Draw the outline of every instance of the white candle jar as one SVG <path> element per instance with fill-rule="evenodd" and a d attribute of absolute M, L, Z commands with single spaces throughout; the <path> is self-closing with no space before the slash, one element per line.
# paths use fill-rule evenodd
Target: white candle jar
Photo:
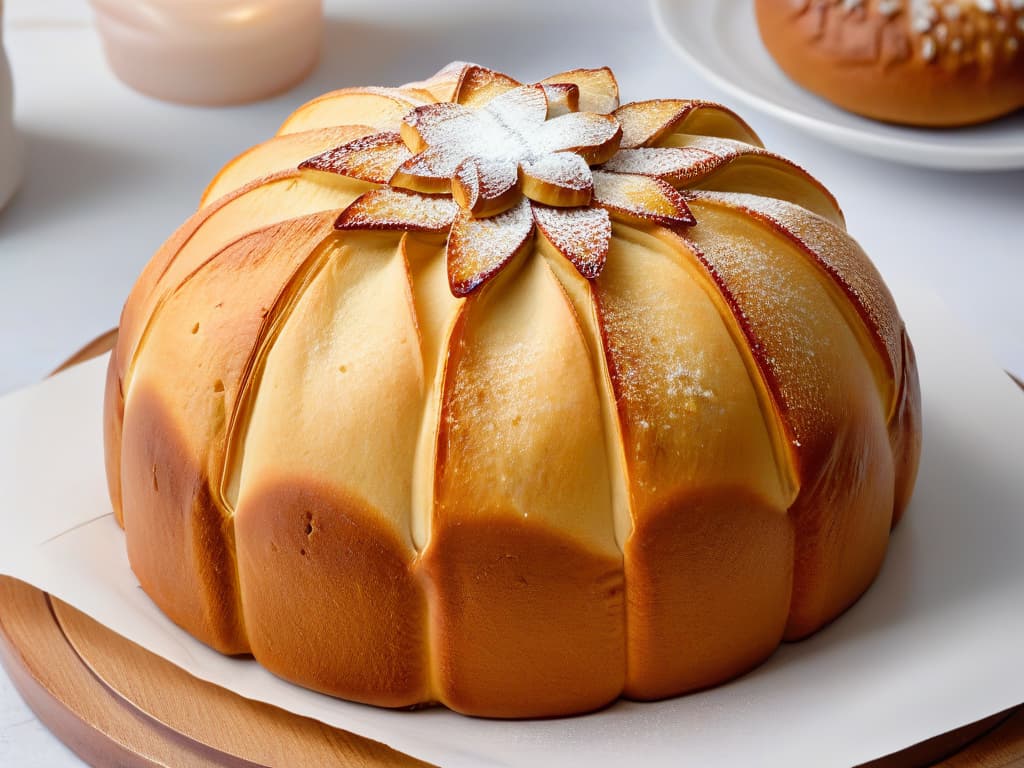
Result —
<path fill-rule="evenodd" d="M 92 0 L 96 22 L 110 66 L 120 79 L 137 90 L 160 99 L 189 104 L 220 105 L 252 101 L 272 96 L 293 86 L 311 71 L 319 56 L 322 31 L 322 0 Z"/>
<path fill-rule="evenodd" d="M 19 140 L 14 128 L 13 119 L 13 89 L 10 71 L 4 49 L 2 34 L 2 23 L 0 23 L 0 209 L 8 201 L 17 186 L 21 173 L 21 153 Z M 3 4 L 0 0 L 0 20 L 2 20 Z"/>

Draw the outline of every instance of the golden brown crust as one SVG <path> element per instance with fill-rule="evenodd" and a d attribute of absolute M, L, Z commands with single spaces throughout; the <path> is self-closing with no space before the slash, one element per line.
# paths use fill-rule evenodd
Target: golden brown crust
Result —
<path fill-rule="evenodd" d="M 143 589 L 173 621 L 194 636 L 225 654 L 248 653 L 249 649 L 238 608 L 232 527 L 226 525 L 221 511 L 211 497 L 209 482 L 203 482 L 203 472 L 173 407 L 151 387 L 142 384 L 134 388 L 127 407 L 122 456 L 124 516 L 129 562 Z"/>
<path fill-rule="evenodd" d="M 413 553 L 401 534 L 383 522 L 380 515 L 366 503 L 343 490 L 312 479 L 288 475 L 263 478 L 247 492 L 235 515 L 241 597 L 253 655 L 269 670 L 293 682 L 336 696 L 386 707 L 410 706 L 430 700 L 425 597 L 414 572 Z"/>
<path fill-rule="evenodd" d="M 781 642 L 790 606 L 793 563 L 793 527 L 784 511 L 752 495 L 748 489 L 723 487 L 690 492 L 681 488 L 678 497 L 666 500 L 660 508 L 649 512 L 627 542 L 625 556 L 628 614 L 628 646 L 626 696 L 638 699 L 657 699 L 714 685 L 742 674 L 768 657 Z"/>
<path fill-rule="evenodd" d="M 625 674 L 625 638 L 622 565 L 620 557 L 590 550 L 574 538 L 524 518 L 516 512 L 492 509 L 487 518 L 471 518 L 445 527 L 433 536 L 422 558 L 420 571 L 430 597 L 432 621 L 431 642 L 438 700 L 457 711 L 487 717 L 539 717 L 572 714 L 597 709 L 621 695 Z"/>
<path fill-rule="evenodd" d="M 757 17 L 763 41 L 781 68 L 800 85 L 845 109 L 879 120 L 925 126 L 960 126 L 987 121 L 1024 107 L 1024 13 L 1015 5 L 997 0 L 987 4 L 957 1 L 943 3 L 866 0 L 851 4 L 832 0 L 756 0 Z"/>

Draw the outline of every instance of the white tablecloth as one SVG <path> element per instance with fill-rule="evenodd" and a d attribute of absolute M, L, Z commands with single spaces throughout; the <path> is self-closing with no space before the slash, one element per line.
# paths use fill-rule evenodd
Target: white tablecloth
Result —
<path fill-rule="evenodd" d="M 115 325 L 125 295 L 148 257 L 193 208 L 203 187 L 225 160 L 273 133 L 283 117 L 301 102 L 329 89 L 356 84 L 394 84 L 424 76 L 453 59 L 476 61 L 528 80 L 575 67 L 610 65 L 616 72 L 625 100 L 672 96 L 730 100 L 683 66 L 657 37 L 645 4 L 639 2 L 523 0 L 493 8 L 475 0 L 328 0 L 323 63 L 310 79 L 292 92 L 260 104 L 224 109 L 187 108 L 156 102 L 127 89 L 108 71 L 85 4 L 79 0 L 7 0 L 4 31 L 15 82 L 17 119 L 27 144 L 26 182 L 0 221 L 0 394 L 37 381 L 85 341 Z M 1024 236 L 1024 173 L 954 174 L 897 166 L 842 151 L 749 110 L 740 108 L 768 145 L 809 169 L 838 196 L 850 227 L 886 276 L 909 275 L 936 291 L 1006 368 L 1024 376 Z M 34 719 L 0 672 L 0 765 L 54 767 L 81 764 Z"/>

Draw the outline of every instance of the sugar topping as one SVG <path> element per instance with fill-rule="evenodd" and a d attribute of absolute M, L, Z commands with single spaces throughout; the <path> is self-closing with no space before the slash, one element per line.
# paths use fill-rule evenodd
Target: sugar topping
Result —
<path fill-rule="evenodd" d="M 699 168 L 722 159 L 701 148 L 649 148 L 620 150 L 623 130 L 613 113 L 575 111 L 580 103 L 600 104 L 611 110 L 618 107 L 617 87 L 609 70 L 578 70 L 582 83 L 552 81 L 531 85 L 510 85 L 507 76 L 486 77 L 475 66 L 441 75 L 459 79 L 453 89 L 456 101 L 418 105 L 405 115 L 398 131 L 364 137 L 305 161 L 300 168 L 333 172 L 389 186 L 391 195 L 379 189 L 356 200 L 338 219 L 338 228 L 409 229 L 440 231 L 449 226 L 448 267 L 450 288 L 456 296 L 469 295 L 497 273 L 532 234 L 535 223 L 559 251 L 588 279 L 597 277 L 604 265 L 611 233 L 609 214 L 678 228 L 695 223 L 685 201 L 671 183 L 706 171 Z M 645 102 L 625 111 L 650 134 L 666 131 L 679 116 L 678 108 L 665 110 L 663 102 Z M 469 104 L 457 100 L 464 92 L 473 94 Z M 466 78 L 472 75 L 474 85 L 466 90 Z"/>
<path fill-rule="evenodd" d="M 466 296 L 499 271 L 525 245 L 533 230 L 533 221 L 530 205 L 526 199 L 522 199 L 516 207 L 492 217 L 476 218 L 463 209 L 457 215 L 451 229 L 447 251 L 448 274 L 452 293 L 457 296 Z"/>
<path fill-rule="evenodd" d="M 611 235 L 611 223 L 607 210 L 585 207 L 561 209 L 540 205 L 532 205 L 533 215 L 538 227 L 547 240 L 571 262 L 583 276 L 589 279 L 597 278 L 606 262 Z"/>

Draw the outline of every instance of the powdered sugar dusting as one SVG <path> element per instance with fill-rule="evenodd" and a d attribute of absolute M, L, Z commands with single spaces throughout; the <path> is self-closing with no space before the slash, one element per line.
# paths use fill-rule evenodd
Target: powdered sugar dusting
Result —
<path fill-rule="evenodd" d="M 517 206 L 503 213 L 487 218 L 474 218 L 469 212 L 460 209 L 452 226 L 447 248 L 448 273 L 451 290 L 457 296 L 468 295 L 501 269 L 522 247 L 532 233 L 533 223 L 529 202 L 523 198 Z"/>
<path fill-rule="evenodd" d="M 516 164 L 503 158 L 472 158 L 477 167 L 481 197 L 485 199 L 491 199 L 499 197 L 515 186 L 518 180 L 518 170 Z"/>
<path fill-rule="evenodd" d="M 499 196 L 510 190 L 513 171 L 520 166 L 537 178 L 568 191 L 584 190 L 591 186 L 587 160 L 569 153 L 597 149 L 616 139 L 618 128 L 616 121 L 609 116 L 586 113 L 571 113 L 546 121 L 548 109 L 547 88 L 537 85 L 518 87 L 502 94 L 476 111 L 457 105 L 436 105 L 438 109 L 422 108 L 414 110 L 405 122 L 428 147 L 402 165 L 402 169 L 413 177 L 413 187 L 419 179 L 449 177 L 468 159 L 472 159 L 475 168 L 463 168 L 459 181 L 463 186 L 460 203 Z"/>
<path fill-rule="evenodd" d="M 606 261 L 612 232 L 610 219 L 606 210 L 591 208 L 557 208 L 539 205 L 533 205 L 533 216 L 540 230 L 552 245 L 562 253 L 576 268 L 583 277 L 590 279 L 596 278 L 603 268 Z"/>
<path fill-rule="evenodd" d="M 570 151 L 578 152 L 603 146 L 615 139 L 620 133 L 621 129 L 617 121 L 609 115 L 587 112 L 577 112 L 563 115 L 543 123 L 530 140 L 535 153 Z"/>
<path fill-rule="evenodd" d="M 603 170 L 620 173 L 648 175 L 664 179 L 673 183 L 683 183 L 706 175 L 721 164 L 722 158 L 709 151 L 695 147 L 684 148 L 642 148 L 621 150 L 602 166 Z"/>
<path fill-rule="evenodd" d="M 856 332 L 822 280 L 820 272 L 794 244 L 786 244 L 786 233 L 768 222 L 751 222 L 752 210 L 728 204 L 718 193 L 695 193 L 693 200 L 700 208 L 701 224 L 687 232 L 687 238 L 695 244 L 716 283 L 722 288 L 769 387 L 797 453 L 816 461 L 833 454 L 840 439 L 864 440 L 865 431 L 877 427 L 876 414 L 884 418 L 888 404 L 882 402 L 880 415 L 863 395 L 875 385 L 870 363 L 864 358 Z"/>
<path fill-rule="evenodd" d="M 523 172 L 532 177 L 565 189 L 574 190 L 583 190 L 590 189 L 593 185 L 593 176 L 585 160 L 578 155 L 567 152 L 560 152 L 540 156 L 535 159 L 524 161 L 522 165 Z"/>
<path fill-rule="evenodd" d="M 660 258 L 647 250 L 638 254 L 642 264 L 620 262 L 607 268 L 594 283 L 598 314 L 605 340 L 620 417 L 635 503 L 644 504 L 646 498 L 658 497 L 661 483 L 668 483 L 666 493 L 678 488 L 686 474 L 705 462 L 714 467 L 713 450 L 730 444 L 729 431 L 740 421 L 733 394 L 720 392 L 718 381 L 739 363 L 723 357 L 719 351 L 732 342 L 726 336 L 707 338 L 704 324 L 686 322 L 711 309 L 705 304 L 696 305 L 682 298 L 679 273 L 672 268 L 651 286 L 645 278 L 650 259 Z"/>
<path fill-rule="evenodd" d="M 450 198 L 419 195 L 384 187 L 364 194 L 358 198 L 339 215 L 335 227 L 340 230 L 357 230 L 361 229 L 384 230 L 441 231 L 451 226 L 458 208 Z"/>
<path fill-rule="evenodd" d="M 529 135 L 543 123 L 547 117 L 548 105 L 546 89 L 539 85 L 528 85 L 513 89 L 497 97 L 485 106 L 480 114 L 495 121 L 505 132 L 513 134 L 525 143 L 529 143 Z"/>
<path fill-rule="evenodd" d="M 696 135 L 688 135 L 679 139 L 685 140 L 685 148 L 698 149 L 724 160 L 730 160 L 743 155 L 767 155 L 778 158 L 779 156 L 762 148 L 742 142 L 719 137 Z"/>
<path fill-rule="evenodd" d="M 403 173 L 418 179 L 450 179 L 458 166 L 459 158 L 452 153 L 439 150 L 429 146 L 427 149 L 411 157 L 399 166 L 399 170 Z M 398 179 L 394 179 L 392 183 L 399 187 L 403 184 Z"/>

